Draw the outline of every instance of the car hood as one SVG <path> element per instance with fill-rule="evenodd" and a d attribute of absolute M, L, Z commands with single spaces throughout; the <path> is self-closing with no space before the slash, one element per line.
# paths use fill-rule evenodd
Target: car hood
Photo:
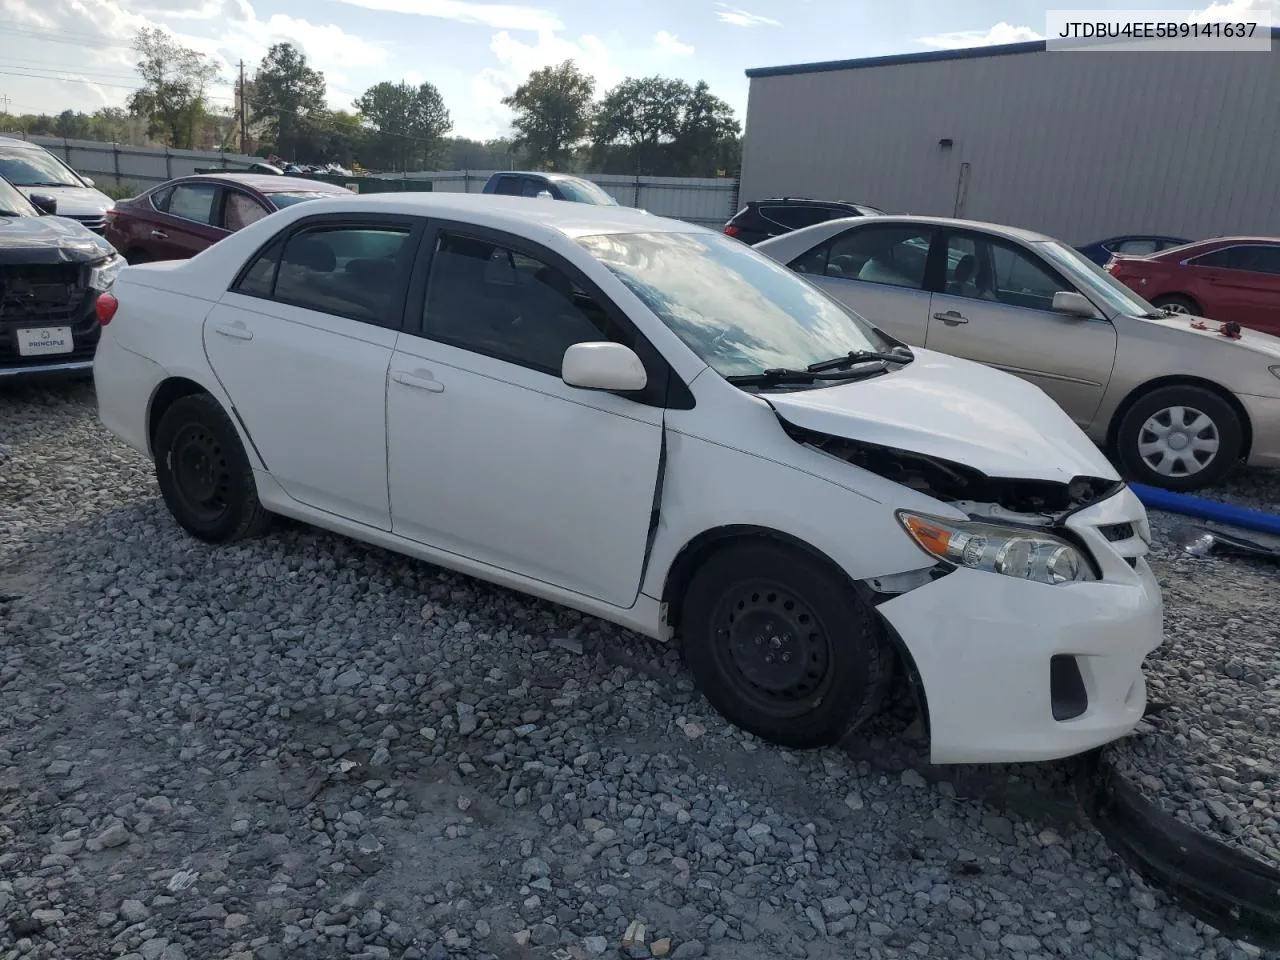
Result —
<path fill-rule="evenodd" d="M 1043 390 L 1013 376 L 979 364 L 916 348 L 914 361 L 892 372 L 869 380 L 794 392 L 761 394 L 781 419 L 799 428 L 959 463 L 994 478 L 1037 480 L 1067 483 L 1079 476 L 1119 481 L 1119 476 L 1101 451 Z"/>
<path fill-rule="evenodd" d="M 1138 317 L 1132 318 L 1133 322 L 1162 328 L 1179 337 L 1192 337 L 1205 338 L 1224 348 L 1248 350 L 1262 355 L 1272 360 L 1280 360 L 1280 337 L 1248 328 L 1241 328 L 1240 339 L 1233 339 L 1222 336 L 1219 332 L 1222 325 L 1219 321 L 1183 314 L 1157 318 Z M 1201 324 L 1205 329 L 1194 327 L 1196 323 Z M 1206 342 L 1204 348 L 1210 348 Z"/>
<path fill-rule="evenodd" d="M 67 186 L 18 186 L 19 190 L 29 197 L 33 195 L 45 195 L 55 198 L 57 202 L 57 212 L 59 216 L 99 218 L 115 205 L 112 199 L 94 188 Z"/>
<path fill-rule="evenodd" d="M 26 217 L 0 216 L 0 264 L 40 264 L 93 262 L 111 256 L 115 252 L 109 242 L 90 231 L 78 222 L 58 216 Z"/>

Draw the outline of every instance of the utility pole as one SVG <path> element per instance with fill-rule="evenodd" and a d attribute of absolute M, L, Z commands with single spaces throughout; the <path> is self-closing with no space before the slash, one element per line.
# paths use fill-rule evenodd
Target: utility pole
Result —
<path fill-rule="evenodd" d="M 9 116 L 9 109 L 10 99 L 7 94 L 0 97 L 0 100 L 3 104 L 3 109 L 0 113 L 0 115 Z"/>
<path fill-rule="evenodd" d="M 241 154 L 247 153 L 247 109 L 245 76 L 243 59 L 239 63 L 239 114 L 240 136 L 240 150 Z"/>

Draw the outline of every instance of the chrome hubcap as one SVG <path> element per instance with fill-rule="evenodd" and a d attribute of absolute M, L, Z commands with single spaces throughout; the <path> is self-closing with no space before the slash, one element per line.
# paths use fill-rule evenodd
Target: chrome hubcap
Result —
<path fill-rule="evenodd" d="M 1167 477 L 1184 477 L 1193 475 L 1205 469 L 1216 457 L 1221 442 L 1216 423 L 1201 411 L 1190 407 L 1176 406 L 1159 410 L 1145 422 L 1138 436 L 1138 451 L 1144 463 L 1155 472 Z"/>
<path fill-rule="evenodd" d="M 1175 314 L 1189 314 L 1189 311 L 1185 305 L 1177 302 L 1173 302 L 1164 305 L 1163 309 Z"/>

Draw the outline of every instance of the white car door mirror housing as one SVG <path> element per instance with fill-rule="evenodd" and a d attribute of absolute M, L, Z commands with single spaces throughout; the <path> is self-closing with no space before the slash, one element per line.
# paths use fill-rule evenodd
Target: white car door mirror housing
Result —
<path fill-rule="evenodd" d="M 1054 294 L 1052 305 L 1053 310 L 1069 314 L 1073 316 L 1093 318 L 1096 314 L 1094 306 L 1086 297 L 1076 291 L 1059 291 Z"/>
<path fill-rule="evenodd" d="M 536 197 L 540 199 L 554 199 L 554 198 L 551 192 L 547 190 L 542 190 L 537 193 Z"/>
<path fill-rule="evenodd" d="M 610 342 L 585 342 L 572 345 L 566 350 L 562 363 L 562 379 L 567 385 L 584 389 L 611 391 L 639 391 L 647 385 L 647 373 L 641 360 L 633 350 L 621 344 Z"/>

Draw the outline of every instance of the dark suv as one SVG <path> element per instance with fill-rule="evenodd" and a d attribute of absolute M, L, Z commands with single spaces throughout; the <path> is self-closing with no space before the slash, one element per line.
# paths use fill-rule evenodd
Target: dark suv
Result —
<path fill-rule="evenodd" d="M 851 217 L 882 215 L 883 211 L 865 204 L 842 201 L 823 201 L 804 198 L 783 197 L 751 201 L 736 214 L 723 228 L 724 233 L 752 245 L 788 232 L 835 219 Z"/>

